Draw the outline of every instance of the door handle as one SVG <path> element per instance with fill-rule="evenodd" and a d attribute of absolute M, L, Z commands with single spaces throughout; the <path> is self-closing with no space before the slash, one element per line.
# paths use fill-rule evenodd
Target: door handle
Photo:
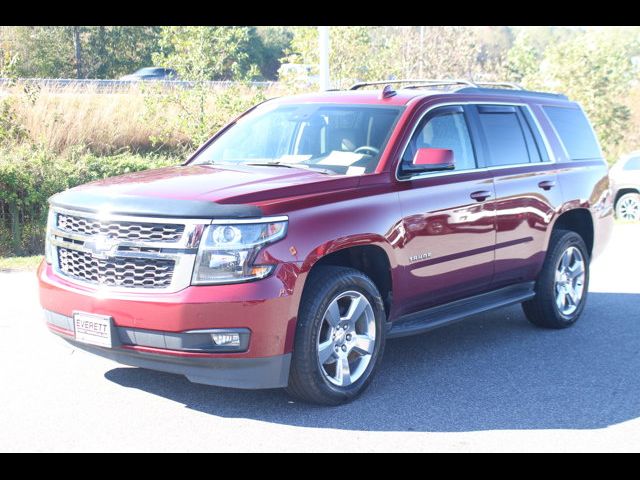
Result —
<path fill-rule="evenodd" d="M 473 199 L 479 202 L 485 201 L 488 198 L 492 196 L 491 192 L 484 190 L 480 190 L 482 191 L 476 191 L 471 193 L 470 196 Z"/>
<path fill-rule="evenodd" d="M 545 180 L 547 181 L 542 181 L 538 183 L 538 186 L 542 189 L 547 191 L 554 187 L 556 184 L 556 182 L 552 180 Z"/>

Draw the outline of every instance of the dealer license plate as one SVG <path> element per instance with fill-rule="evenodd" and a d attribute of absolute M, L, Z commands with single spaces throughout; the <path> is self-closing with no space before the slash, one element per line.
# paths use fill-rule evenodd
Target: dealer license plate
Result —
<path fill-rule="evenodd" d="M 73 316 L 75 333 L 75 339 L 80 342 L 111 348 L 112 346 L 111 317 L 79 312 L 75 312 Z"/>

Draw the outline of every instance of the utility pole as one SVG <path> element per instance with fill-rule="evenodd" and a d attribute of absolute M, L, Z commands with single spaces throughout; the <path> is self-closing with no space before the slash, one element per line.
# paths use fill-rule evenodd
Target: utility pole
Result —
<path fill-rule="evenodd" d="M 329 35 L 328 26 L 318 26 L 319 40 L 319 81 L 320 91 L 327 91 L 330 87 L 329 64 Z"/>

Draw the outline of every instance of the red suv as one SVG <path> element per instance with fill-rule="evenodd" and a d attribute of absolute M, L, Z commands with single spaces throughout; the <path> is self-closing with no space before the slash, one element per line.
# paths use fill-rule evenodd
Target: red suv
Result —
<path fill-rule="evenodd" d="M 283 387 L 302 400 L 335 405 L 352 399 L 365 389 L 381 361 L 386 339 L 423 332 L 490 309 L 521 302 L 528 320 L 541 327 L 564 328 L 576 322 L 586 305 L 590 261 L 606 245 L 613 219 L 607 168 L 592 129 L 581 108 L 565 96 L 456 81 L 414 81 L 394 91 L 387 81 L 356 85 L 350 90 L 275 99 L 258 105 L 223 128 L 183 165 L 102 180 L 51 197 L 45 260 L 38 271 L 41 298 L 49 328 L 75 346 L 126 364 L 180 374 L 197 383 L 249 389 Z"/>

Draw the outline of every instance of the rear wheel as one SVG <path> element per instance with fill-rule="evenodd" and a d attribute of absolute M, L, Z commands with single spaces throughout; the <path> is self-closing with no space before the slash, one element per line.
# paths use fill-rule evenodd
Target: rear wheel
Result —
<path fill-rule="evenodd" d="M 533 299 L 523 303 L 523 309 L 528 319 L 536 325 L 547 328 L 565 328 L 575 323 L 583 311 L 586 300 L 589 277 L 589 258 L 586 246 L 581 236 L 572 231 L 562 230 L 557 230 L 552 233 L 546 259 L 536 284 L 536 295 Z"/>
<path fill-rule="evenodd" d="M 629 221 L 640 221 L 640 194 L 636 193 L 628 193 L 623 195 L 622 195 L 616 203 L 615 212 L 618 219 Z"/>
<path fill-rule="evenodd" d="M 385 311 L 381 297 L 374 283 L 363 273 L 351 268 L 332 266 L 320 266 L 313 270 L 308 279 L 300 306 L 288 391 L 292 395 L 304 401 L 328 405 L 336 405 L 350 401 L 358 395 L 368 386 L 377 365 L 382 357 L 385 341 Z"/>

